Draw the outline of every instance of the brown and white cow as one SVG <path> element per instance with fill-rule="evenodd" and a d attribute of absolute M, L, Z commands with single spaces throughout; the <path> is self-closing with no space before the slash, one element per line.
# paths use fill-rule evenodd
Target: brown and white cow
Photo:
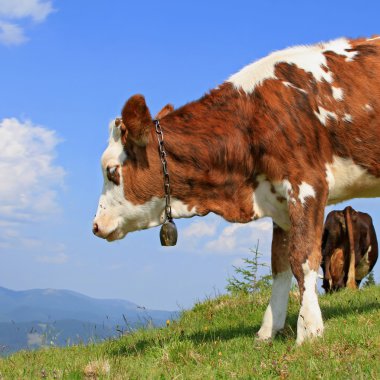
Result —
<path fill-rule="evenodd" d="M 323 334 L 323 323 L 316 290 L 317 272 L 320 264 L 324 209 L 326 205 L 357 197 L 380 197 L 380 36 L 366 39 L 349 40 L 344 38 L 311 46 L 298 46 L 274 53 L 247 66 L 198 100 L 183 106 L 162 117 L 161 126 L 164 132 L 171 183 L 172 211 L 174 218 L 202 216 L 212 212 L 231 222 L 247 223 L 267 215 L 274 220 L 272 251 L 273 288 L 271 299 L 258 334 L 258 339 L 270 339 L 284 326 L 292 274 L 299 283 L 301 304 L 297 327 L 297 342 Z M 104 185 L 93 227 L 96 235 L 109 241 L 123 238 L 127 233 L 159 225 L 163 222 L 165 205 L 161 162 L 152 118 L 143 96 L 135 95 L 127 101 L 122 111 L 122 124 L 111 122 L 109 145 L 102 157 Z"/>
<path fill-rule="evenodd" d="M 357 288 L 360 284 L 361 280 L 371 271 L 376 263 L 378 256 L 378 244 L 375 230 L 373 225 L 371 216 L 366 213 L 356 211 L 352 207 L 348 206 L 343 210 L 339 210 L 332 211 L 328 214 L 325 222 L 322 240 L 322 261 L 321 265 L 324 273 L 323 282 L 323 288 L 328 292 L 338 290 L 346 286 L 353 289 Z"/>

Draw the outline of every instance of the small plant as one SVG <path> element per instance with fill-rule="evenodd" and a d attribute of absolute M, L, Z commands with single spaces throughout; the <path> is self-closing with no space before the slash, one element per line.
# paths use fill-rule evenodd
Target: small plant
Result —
<path fill-rule="evenodd" d="M 246 294 L 259 292 L 270 287 L 272 280 L 272 276 L 270 272 L 269 265 L 260 261 L 263 255 L 259 251 L 259 242 L 258 242 L 255 249 L 249 249 L 253 256 L 252 258 L 243 258 L 245 267 L 238 267 L 234 266 L 234 269 L 238 277 L 233 276 L 233 277 L 228 279 L 228 284 L 226 287 L 227 290 L 232 293 L 238 293 L 242 292 Z M 259 274 L 259 268 L 266 268 L 268 273 L 263 275 Z"/>
<path fill-rule="evenodd" d="M 363 287 L 367 287 L 371 286 L 376 285 L 376 284 L 375 280 L 374 275 L 372 270 L 368 275 L 365 282 L 364 281 Z"/>

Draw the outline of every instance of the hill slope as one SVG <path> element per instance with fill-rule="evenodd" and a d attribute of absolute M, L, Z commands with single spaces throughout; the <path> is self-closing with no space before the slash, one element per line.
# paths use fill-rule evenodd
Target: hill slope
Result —
<path fill-rule="evenodd" d="M 224 296 L 195 305 L 192 310 L 184 312 L 179 321 L 171 323 L 168 328 L 140 330 L 130 335 L 103 343 L 62 349 L 54 348 L 32 352 L 20 352 L 0 361 L 0 372 L 4 378 L 55 378 L 78 379 L 86 378 L 123 379 L 229 379 L 233 378 L 246 379 L 266 378 L 313 379 L 380 379 L 380 286 L 353 292 L 345 291 L 329 296 L 319 297 L 326 327 L 325 337 L 299 347 L 295 347 L 295 333 L 298 308 L 298 301 L 296 295 L 291 295 L 286 329 L 271 343 L 254 343 L 253 336 L 259 327 L 269 296 L 269 292 L 252 296 Z"/>

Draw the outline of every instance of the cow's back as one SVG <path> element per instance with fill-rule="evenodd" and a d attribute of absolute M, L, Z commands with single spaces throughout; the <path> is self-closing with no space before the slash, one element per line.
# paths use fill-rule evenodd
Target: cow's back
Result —
<path fill-rule="evenodd" d="M 306 47 L 297 47 L 275 53 L 249 66 L 230 78 L 230 82 L 249 93 L 250 97 L 240 100 L 243 110 L 236 120 L 240 130 L 245 124 L 251 142 L 253 156 L 260 157 L 263 168 L 259 168 L 271 178 L 278 179 L 287 173 L 306 178 L 324 172 L 330 188 L 329 204 L 356 197 L 373 197 L 380 196 L 380 101 L 380 38 L 376 37 L 370 39 L 348 40 L 342 39 L 323 44 Z M 248 102 L 253 104 L 253 111 L 249 110 Z M 249 112 L 250 123 L 245 119 Z"/>

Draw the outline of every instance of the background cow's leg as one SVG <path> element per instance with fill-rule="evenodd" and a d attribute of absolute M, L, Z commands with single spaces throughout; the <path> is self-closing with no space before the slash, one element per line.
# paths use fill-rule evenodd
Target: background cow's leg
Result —
<path fill-rule="evenodd" d="M 289 258 L 292 271 L 297 280 L 299 286 L 301 306 L 297 324 L 297 344 L 301 344 L 305 340 L 313 337 L 322 335 L 323 331 L 323 322 L 318 300 L 316 285 L 318 276 L 318 271 L 321 260 L 321 242 L 325 202 L 327 196 L 319 191 L 313 196 L 308 197 L 303 203 L 297 201 L 290 204 L 289 210 L 289 214 L 291 222 L 291 228 L 289 238 L 289 243 L 290 253 Z"/>
<path fill-rule="evenodd" d="M 327 292 L 331 291 L 332 285 L 332 281 L 330 269 L 331 258 L 331 254 L 330 253 L 324 257 L 323 269 L 324 273 L 323 282 L 322 288 L 323 287 L 326 293 L 329 293 Z"/>
<path fill-rule="evenodd" d="M 277 332 L 284 327 L 286 317 L 289 293 L 291 284 L 292 274 L 289 263 L 288 234 L 274 223 L 273 228 L 272 253 L 272 266 L 273 282 L 271 299 L 264 315 L 262 325 L 257 334 L 257 339 L 262 340 L 273 338 Z"/>
<path fill-rule="evenodd" d="M 331 257 L 333 253 L 332 241 L 333 239 L 328 229 L 325 229 L 323 233 L 321 250 L 322 254 L 322 263 L 321 263 L 324 275 L 323 276 L 323 284 L 322 286 L 327 294 L 332 288 L 331 266 Z"/>

